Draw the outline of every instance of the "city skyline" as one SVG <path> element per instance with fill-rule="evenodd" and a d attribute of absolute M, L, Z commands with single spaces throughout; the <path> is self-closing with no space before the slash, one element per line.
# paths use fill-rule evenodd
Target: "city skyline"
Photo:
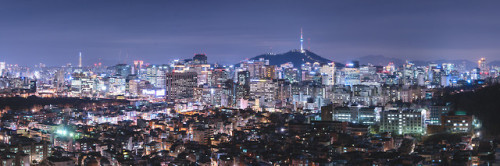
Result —
<path fill-rule="evenodd" d="M 84 66 L 98 62 L 110 65 L 141 59 L 147 62 L 156 62 L 167 63 L 171 60 L 189 58 L 196 53 L 206 53 L 211 63 L 234 64 L 251 57 L 270 52 L 281 53 L 300 48 L 299 41 L 300 29 L 304 30 L 304 48 L 309 48 L 317 54 L 334 61 L 343 62 L 371 55 L 379 55 L 406 60 L 416 60 L 465 59 L 473 62 L 484 57 L 490 62 L 499 60 L 500 50 L 496 48 L 500 33 L 494 30 L 500 23 L 490 20 L 500 13 L 494 9 L 496 5 L 460 1 L 422 2 L 391 2 L 375 1 L 337 2 L 274 1 L 261 5 L 256 2 L 244 2 L 238 3 L 226 1 L 187 3 L 171 2 L 141 3 L 130 1 L 108 1 L 64 2 L 60 1 L 24 3 L 3 1 L 0 9 L 1 17 L 7 24 L 0 28 L 0 59 L 10 64 L 31 65 L 42 63 L 52 66 L 59 66 L 67 63 L 78 64 L 78 53 L 82 52 Z"/>
<path fill-rule="evenodd" d="M 193 1 L 73 0 L 48 0 L 8 1 L 0 0 L 0 166 L 156 166 L 179 165 L 214 166 L 254 165 L 325 165 L 499 165 L 500 161 L 500 101 L 500 40 L 499 1 L 421 1 L 364 0 L 344 1 L 314 0 Z"/>

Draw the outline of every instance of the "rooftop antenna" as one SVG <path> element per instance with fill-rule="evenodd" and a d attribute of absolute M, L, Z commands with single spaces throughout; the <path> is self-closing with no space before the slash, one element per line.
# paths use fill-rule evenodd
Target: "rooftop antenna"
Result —
<path fill-rule="evenodd" d="M 81 68 L 82 66 L 82 54 L 83 53 L 79 52 L 79 62 L 78 67 Z"/>

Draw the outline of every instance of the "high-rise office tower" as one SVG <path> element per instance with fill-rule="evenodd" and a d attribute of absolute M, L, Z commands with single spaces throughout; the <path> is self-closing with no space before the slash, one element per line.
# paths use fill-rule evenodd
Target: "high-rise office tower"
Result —
<path fill-rule="evenodd" d="M 6 68 L 6 63 L 4 62 L 0 62 L 0 76 L 1 76 L 5 73 L 3 73 Z"/>
<path fill-rule="evenodd" d="M 481 75 L 483 72 L 487 72 L 488 71 L 486 59 L 485 58 L 481 58 L 478 62 L 478 68 L 480 69 Z"/>
<path fill-rule="evenodd" d="M 195 72 L 168 72 L 165 79 L 166 83 L 166 98 L 170 100 L 175 99 L 179 99 L 192 98 L 194 94 L 194 90 L 197 86 L 197 73 Z"/>

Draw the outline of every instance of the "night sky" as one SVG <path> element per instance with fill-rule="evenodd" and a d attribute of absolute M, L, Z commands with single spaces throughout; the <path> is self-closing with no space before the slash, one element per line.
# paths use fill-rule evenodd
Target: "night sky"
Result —
<path fill-rule="evenodd" d="M 30 1 L 0 0 L 0 61 L 5 61 L 9 64 L 33 65 L 41 62 L 51 66 L 60 66 L 68 63 L 77 64 L 79 51 L 83 52 L 84 65 L 90 65 L 102 58 L 101 62 L 109 65 L 141 59 L 147 63 L 162 64 L 174 59 L 191 58 L 194 53 L 206 53 L 211 63 L 229 64 L 267 52 L 282 53 L 299 47 L 300 27 L 304 30 L 305 45 L 321 56 L 340 62 L 368 55 L 381 55 L 413 60 L 464 59 L 475 61 L 481 57 L 486 57 L 489 61 L 500 60 L 500 1 L 433 1 L 380 1 L 376 0 L 362 1 L 294 1 L 290 0 L 276 1 L 263 0 L 235 1 L 204 0 L 200 1 L 136 1 L 120 0 L 114 1 L 92 0 L 34 0 Z"/>

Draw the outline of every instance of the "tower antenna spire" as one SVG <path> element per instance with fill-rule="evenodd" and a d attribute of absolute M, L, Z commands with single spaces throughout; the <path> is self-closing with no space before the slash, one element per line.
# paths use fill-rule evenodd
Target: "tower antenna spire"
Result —
<path fill-rule="evenodd" d="M 79 62 L 78 67 L 81 68 L 82 66 L 82 54 L 83 53 L 79 52 Z"/>
<path fill-rule="evenodd" d="M 303 44 L 303 31 L 301 27 L 300 41 L 300 50 L 303 54 L 304 53 Z"/>

